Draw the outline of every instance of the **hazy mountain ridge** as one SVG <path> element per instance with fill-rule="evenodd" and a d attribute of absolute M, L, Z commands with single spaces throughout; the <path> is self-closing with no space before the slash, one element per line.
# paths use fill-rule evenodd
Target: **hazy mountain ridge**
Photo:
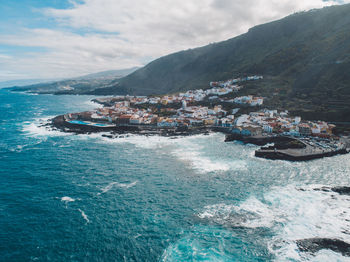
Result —
<path fill-rule="evenodd" d="M 10 88 L 14 91 L 25 91 L 44 94 L 44 93 L 57 94 L 84 94 L 97 89 L 102 88 L 106 88 L 110 86 L 115 86 L 119 79 L 133 72 L 139 68 L 134 67 L 129 69 L 115 70 L 111 70 L 90 74 L 84 76 L 68 79 L 57 81 L 53 81 L 30 85 L 29 86 L 15 87 Z"/>
<path fill-rule="evenodd" d="M 19 87 L 21 86 L 25 86 L 32 85 L 44 82 L 59 81 L 56 79 L 57 80 L 51 79 L 21 79 L 17 80 L 12 80 L 4 81 L 0 82 L 0 88 L 6 88 L 15 86 Z"/>

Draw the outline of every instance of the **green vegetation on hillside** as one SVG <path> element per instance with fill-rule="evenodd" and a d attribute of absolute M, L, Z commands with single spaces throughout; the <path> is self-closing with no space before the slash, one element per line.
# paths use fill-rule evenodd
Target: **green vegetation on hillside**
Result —
<path fill-rule="evenodd" d="M 249 84 L 241 93 L 249 93 L 266 97 L 266 106 L 281 109 L 287 109 L 306 118 L 331 120 L 336 121 L 350 121 L 350 5 L 340 5 L 294 14 L 281 20 L 258 26 L 251 29 L 247 33 L 223 42 L 213 44 L 203 47 L 180 52 L 160 58 L 120 80 L 116 85 L 96 90 L 95 94 L 133 94 L 138 95 L 163 94 L 200 88 L 207 88 L 210 81 L 223 80 L 248 74 L 262 74 L 266 78 L 261 82 Z"/>

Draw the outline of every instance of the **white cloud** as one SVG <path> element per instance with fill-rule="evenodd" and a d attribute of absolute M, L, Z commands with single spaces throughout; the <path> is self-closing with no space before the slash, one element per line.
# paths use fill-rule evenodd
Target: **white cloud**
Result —
<path fill-rule="evenodd" d="M 336 1 L 308 0 L 301 1 L 277 0 L 190 0 L 183 1 L 162 0 L 86 0 L 82 2 L 74 2 L 71 9 L 46 9 L 42 11 L 48 17 L 56 19 L 61 29 L 27 29 L 19 33 L 5 36 L 0 38 L 0 43 L 22 46 L 37 46 L 47 48 L 47 52 L 42 53 L 30 54 L 25 57 L 18 58 L 17 63 L 12 61 L 7 64 L 14 69 L 33 74 L 37 77 L 65 77 L 103 70 L 131 67 L 172 52 L 195 47 L 227 39 L 245 32 L 252 26 L 277 19 L 285 16 L 294 12 L 336 4 Z M 80 32 L 94 32 L 83 34 Z"/>
<path fill-rule="evenodd" d="M 2 54 L 0 52 L 0 58 L 1 60 L 5 59 L 3 60 L 7 59 L 5 60 L 12 59 L 12 57 L 8 55 Z"/>

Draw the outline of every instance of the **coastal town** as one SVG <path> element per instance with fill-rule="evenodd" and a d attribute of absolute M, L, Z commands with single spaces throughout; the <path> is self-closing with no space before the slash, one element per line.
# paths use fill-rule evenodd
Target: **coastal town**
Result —
<path fill-rule="evenodd" d="M 239 91 L 244 89 L 244 82 L 262 80 L 263 76 L 254 75 L 241 78 L 235 78 L 224 81 L 210 82 L 208 89 L 201 89 L 160 96 L 119 96 L 98 98 L 93 101 L 104 106 L 95 110 L 77 113 L 67 113 L 58 120 L 54 121 L 55 126 L 67 132 L 90 132 L 113 131 L 117 133 L 126 132 L 136 132 L 141 134 L 184 135 L 194 134 L 212 131 L 218 131 L 227 134 L 227 141 L 238 140 L 264 145 L 268 142 L 276 142 L 282 137 L 288 137 L 301 143 L 302 148 L 307 148 L 311 154 L 316 152 L 335 151 L 347 152 L 347 142 L 340 142 L 338 137 L 332 134 L 335 125 L 320 121 L 304 121 L 298 116 L 290 116 L 288 111 L 277 111 L 263 108 L 264 98 L 252 95 L 238 96 Z M 304 138 L 311 138 L 315 141 L 301 142 Z M 273 148 L 272 154 L 282 153 Z M 247 110 L 242 111 L 242 107 Z M 256 142 L 262 140 L 266 142 Z"/>

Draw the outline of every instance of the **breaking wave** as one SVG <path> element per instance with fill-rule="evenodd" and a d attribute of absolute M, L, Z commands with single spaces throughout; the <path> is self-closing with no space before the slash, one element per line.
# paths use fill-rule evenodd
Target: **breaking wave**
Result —
<path fill-rule="evenodd" d="M 168 153 L 180 161 L 185 163 L 189 167 L 199 173 L 207 173 L 220 171 L 239 170 L 247 170 L 247 164 L 245 160 L 233 159 L 222 159 L 221 155 L 217 156 L 210 155 L 209 145 L 205 142 L 209 139 L 220 141 L 224 139 L 224 135 L 218 133 L 207 135 L 197 135 L 185 137 L 175 137 L 153 136 L 135 135 L 125 134 L 117 136 L 117 138 L 110 138 L 103 136 L 110 133 L 94 133 L 92 134 L 81 134 L 74 136 L 83 140 L 92 139 L 109 144 L 121 144 L 126 143 L 131 144 L 138 148 L 154 150 L 158 154 Z M 22 131 L 29 136 L 38 138 L 50 136 L 72 136 L 72 134 L 56 130 L 47 125 L 53 117 L 37 118 L 32 122 L 25 122 Z"/>
<path fill-rule="evenodd" d="M 198 217 L 203 220 L 230 228 L 238 227 L 253 228 L 265 227 L 273 232 L 273 236 L 268 243 L 268 249 L 275 256 L 277 261 L 339 261 L 350 260 L 348 257 L 344 257 L 340 254 L 327 249 L 323 249 L 315 254 L 306 253 L 300 251 L 296 243 L 298 240 L 318 238 L 336 239 L 350 243 L 350 213 L 349 209 L 350 195 L 341 195 L 331 190 L 319 190 L 324 187 L 317 185 L 313 185 L 299 188 L 294 186 L 280 187 L 273 188 L 271 191 L 263 195 L 261 199 L 252 196 L 240 204 L 236 205 L 224 204 L 219 204 L 207 206 L 198 214 Z"/>
<path fill-rule="evenodd" d="M 179 240 L 171 244 L 166 248 L 161 257 L 160 261 L 167 262 L 192 261 L 218 261 L 223 262 L 238 261 L 242 261 L 235 254 L 231 254 L 226 250 L 224 242 L 216 242 L 214 239 L 212 244 L 208 244 L 209 239 L 210 239 L 214 236 L 217 238 L 228 239 L 231 237 L 230 232 L 214 228 L 199 226 L 190 232 L 184 232 Z M 246 257 L 241 259 L 250 260 Z"/>
<path fill-rule="evenodd" d="M 64 197 L 63 198 L 62 196 L 61 201 L 66 203 L 73 202 L 76 200 L 70 197 L 66 196 Z"/>
<path fill-rule="evenodd" d="M 36 119 L 32 122 L 25 122 L 22 129 L 22 132 L 32 137 L 55 136 L 66 136 L 71 135 L 71 134 L 63 132 L 56 130 L 51 127 L 47 125 L 53 117 L 52 115 L 51 117 L 39 118 Z"/>
<path fill-rule="evenodd" d="M 118 138 L 112 139 L 100 136 L 96 134 L 90 137 L 98 137 L 105 143 L 128 143 L 133 145 L 138 148 L 155 150 L 156 153 L 164 154 L 165 152 L 175 157 L 180 161 L 184 162 L 188 166 L 200 173 L 206 173 L 218 171 L 241 170 L 247 170 L 247 165 L 245 160 L 233 159 L 223 159 L 221 154 L 216 156 L 208 154 L 211 151 L 207 147 L 211 146 L 206 142 L 211 139 L 217 141 L 223 141 L 224 135 L 215 133 L 217 134 L 203 135 L 197 135 L 185 137 L 173 137 L 153 136 L 131 135 L 122 135 Z"/>

